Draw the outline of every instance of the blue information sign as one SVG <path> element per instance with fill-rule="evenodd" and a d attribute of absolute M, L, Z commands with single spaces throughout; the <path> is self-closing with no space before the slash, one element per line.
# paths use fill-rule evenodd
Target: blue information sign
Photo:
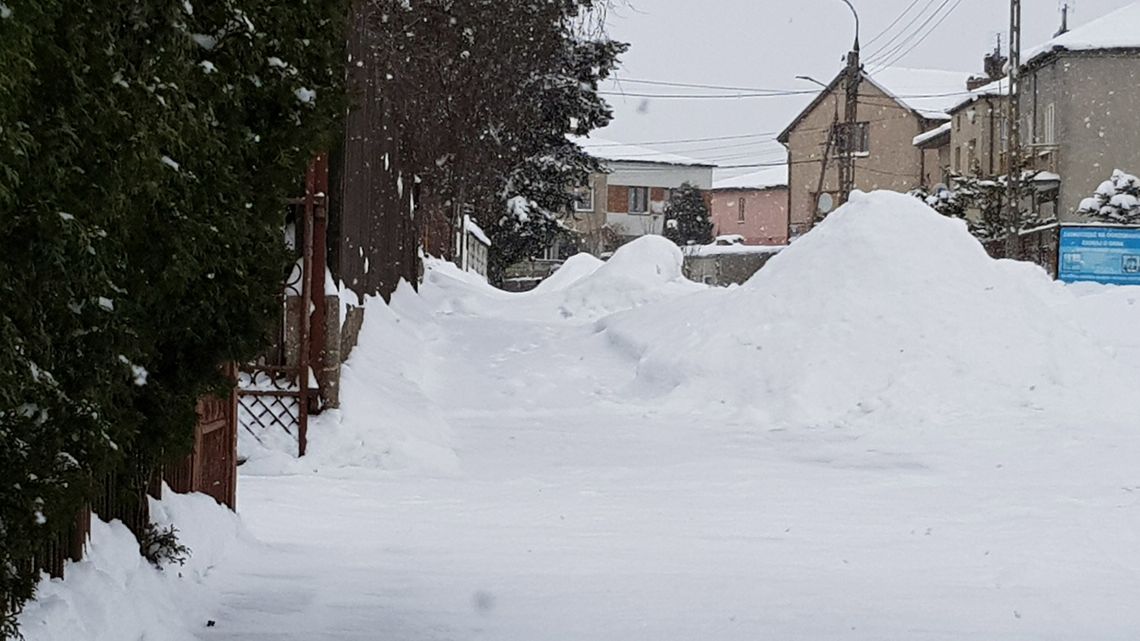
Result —
<path fill-rule="evenodd" d="M 1066 282 L 1092 282 L 1121 285 L 1140 285 L 1140 228 L 1097 226 L 1063 226 L 1060 232 L 1059 280 Z"/>

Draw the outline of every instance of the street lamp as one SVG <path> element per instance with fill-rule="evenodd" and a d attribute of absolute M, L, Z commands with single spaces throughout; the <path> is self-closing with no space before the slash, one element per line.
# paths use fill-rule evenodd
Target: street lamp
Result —
<path fill-rule="evenodd" d="M 859 43 L 860 27 L 860 19 L 857 11 L 851 0 L 842 0 L 850 9 L 855 19 L 855 31 L 854 50 L 859 51 L 860 47 Z"/>
<path fill-rule="evenodd" d="M 815 84 L 821 87 L 826 90 L 828 87 L 828 85 L 812 77 L 804 75 L 798 75 L 794 77 L 799 80 L 804 80 Z"/>

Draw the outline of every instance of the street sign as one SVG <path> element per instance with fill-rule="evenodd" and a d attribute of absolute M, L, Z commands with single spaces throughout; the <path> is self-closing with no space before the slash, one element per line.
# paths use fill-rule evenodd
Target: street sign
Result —
<path fill-rule="evenodd" d="M 1120 285 L 1140 285 L 1140 228 L 1101 226 L 1063 226 L 1060 231 L 1059 264 L 1059 279 L 1064 282 L 1091 282 Z"/>

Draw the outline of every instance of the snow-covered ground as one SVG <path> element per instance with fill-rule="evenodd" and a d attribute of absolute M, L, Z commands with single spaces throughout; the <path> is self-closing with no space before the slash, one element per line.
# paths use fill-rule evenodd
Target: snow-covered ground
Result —
<path fill-rule="evenodd" d="M 362 342 L 346 368 L 342 412 L 325 414 L 311 429 L 313 456 L 298 462 L 247 442 L 238 507 L 258 545 L 244 541 L 195 586 L 212 593 L 214 626 L 186 624 L 185 631 L 208 641 L 520 640 L 991 639 L 1134 639 L 1140 626 L 1140 550 L 1140 486 L 1137 378 L 1140 373 L 1140 290 L 1055 284 L 1034 267 L 990 260 L 959 224 L 938 216 L 910 197 L 880 193 L 858 197 L 740 288 L 710 289 L 682 280 L 677 249 L 654 237 L 630 245 L 604 265 L 580 258 L 536 292 L 506 295 L 443 264 L 432 264 L 420 294 L 401 289 L 390 308 L 371 301 Z"/>

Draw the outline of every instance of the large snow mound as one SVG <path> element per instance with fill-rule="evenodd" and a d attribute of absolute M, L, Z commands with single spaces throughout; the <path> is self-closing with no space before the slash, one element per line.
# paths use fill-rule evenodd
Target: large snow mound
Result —
<path fill-rule="evenodd" d="M 146 639 L 150 641 L 194 641 L 216 606 L 217 595 L 208 590 L 204 584 L 207 574 L 243 543 L 249 544 L 252 540 L 236 515 L 202 494 L 180 495 L 166 490 L 162 501 L 151 501 L 152 520 L 160 527 L 175 526 L 181 543 L 192 551 L 185 565 L 156 569 L 139 555 L 139 543 L 120 521 L 104 522 L 94 517 L 86 559 L 78 563 L 69 563 L 65 569 L 66 580 L 43 579 L 39 584 L 36 597 L 18 617 L 26 641 L 119 641 L 127 639 Z"/>
<path fill-rule="evenodd" d="M 451 474 L 458 470 L 458 460 L 451 446 L 451 431 L 446 421 L 424 394 L 423 386 L 433 364 L 426 359 L 425 347 L 435 327 L 418 296 L 407 283 L 402 283 L 393 297 L 391 308 L 378 298 L 366 299 L 364 323 L 357 346 L 341 370 L 340 391 L 341 409 L 329 410 L 310 419 L 307 454 L 303 459 L 296 459 L 296 440 L 289 437 L 267 438 L 266 434 L 256 438 L 244 430 L 239 433 L 239 450 L 248 459 L 242 468 L 243 473 L 266 475 L 308 473 L 336 474 L 337 469 L 364 468 L 383 471 L 408 471 Z"/>
<path fill-rule="evenodd" d="M 1094 403 L 1120 403 L 1131 394 L 1116 360 L 1081 328 L 1071 313 L 1072 295 L 1035 266 L 991 259 L 961 222 L 941 216 L 916 199 L 896 193 L 853 194 L 852 201 L 778 256 L 741 288 L 695 295 L 615 316 L 599 323 L 616 345 L 633 352 L 639 363 L 634 393 L 668 396 L 673 402 L 748 408 L 773 421 L 815 425 L 840 425 L 865 418 L 878 422 L 886 412 L 920 423 L 960 414 L 1090 407 Z"/>

